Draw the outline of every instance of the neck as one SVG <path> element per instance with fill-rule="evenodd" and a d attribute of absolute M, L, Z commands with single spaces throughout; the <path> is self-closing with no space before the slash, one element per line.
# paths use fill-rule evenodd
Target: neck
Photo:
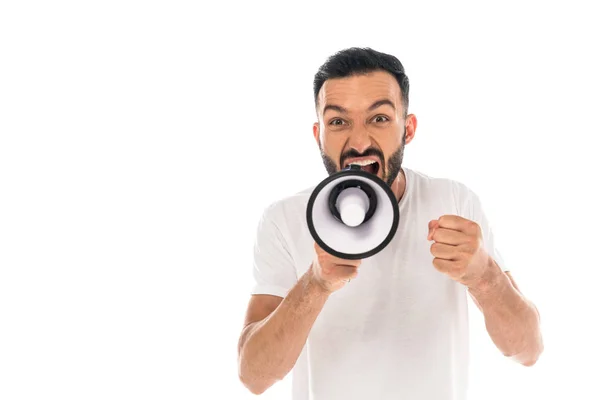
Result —
<path fill-rule="evenodd" d="M 401 169 L 391 186 L 391 189 L 395 195 L 398 202 L 399 202 L 404 194 L 406 187 L 406 178 L 404 174 L 404 171 Z"/>

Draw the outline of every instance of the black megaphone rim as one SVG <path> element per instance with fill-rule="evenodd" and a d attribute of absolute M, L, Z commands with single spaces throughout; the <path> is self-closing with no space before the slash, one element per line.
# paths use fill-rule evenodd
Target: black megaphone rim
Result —
<path fill-rule="evenodd" d="M 309 231 L 312 237 L 322 249 L 338 258 L 352 260 L 358 260 L 370 257 L 378 253 L 386 247 L 391 241 L 395 235 L 399 224 L 399 209 L 396 198 L 390 187 L 382 180 L 378 177 L 370 173 L 354 167 L 353 165 L 329 176 L 319 183 L 313 191 L 309 199 L 307 207 L 306 216 Z M 320 238 L 315 229 L 312 217 L 312 210 L 317 197 L 324 187 L 334 180 L 344 176 L 357 176 L 365 178 L 382 188 L 384 192 L 388 197 L 393 206 L 393 219 L 390 231 L 384 240 L 376 247 L 368 251 L 360 253 L 346 253 L 335 250 L 330 247 Z"/>

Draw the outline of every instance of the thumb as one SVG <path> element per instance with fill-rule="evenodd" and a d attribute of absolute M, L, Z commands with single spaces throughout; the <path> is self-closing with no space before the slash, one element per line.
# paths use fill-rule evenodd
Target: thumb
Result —
<path fill-rule="evenodd" d="M 431 220 L 428 225 L 428 237 L 427 235 L 428 240 L 433 240 L 433 237 L 432 237 L 435 231 L 435 227 L 436 229 L 439 225 L 438 220 Z"/>

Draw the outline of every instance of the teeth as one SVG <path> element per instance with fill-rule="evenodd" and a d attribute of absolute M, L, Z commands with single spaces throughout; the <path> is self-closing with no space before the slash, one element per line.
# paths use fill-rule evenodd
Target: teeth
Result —
<path fill-rule="evenodd" d="M 349 164 L 351 165 L 355 165 L 364 166 L 376 163 L 376 161 L 372 160 L 359 160 L 361 161 L 356 161 Z"/>

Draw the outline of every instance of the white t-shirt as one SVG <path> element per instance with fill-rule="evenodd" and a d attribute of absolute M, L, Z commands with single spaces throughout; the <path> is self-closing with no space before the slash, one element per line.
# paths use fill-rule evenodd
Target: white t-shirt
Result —
<path fill-rule="evenodd" d="M 481 226 L 486 248 L 501 268 L 508 270 L 495 246 L 492 232 L 477 195 L 462 183 L 448 179 L 431 177 L 403 166 L 406 179 L 406 190 L 399 203 L 400 221 L 395 237 L 380 253 L 363 260 L 356 278 L 328 298 L 310 333 L 306 344 L 292 372 L 293 400 L 376 400 L 461 400 L 466 398 L 468 371 L 468 309 L 466 288 L 435 269 L 430 249 L 432 242 L 427 240 L 428 222 L 445 214 L 454 214 L 473 220 Z M 275 202 L 266 208 L 258 227 L 254 257 L 254 294 L 269 294 L 284 297 L 309 267 L 314 257 L 314 241 L 309 232 L 306 220 L 306 207 L 314 186 L 297 194 Z"/>

